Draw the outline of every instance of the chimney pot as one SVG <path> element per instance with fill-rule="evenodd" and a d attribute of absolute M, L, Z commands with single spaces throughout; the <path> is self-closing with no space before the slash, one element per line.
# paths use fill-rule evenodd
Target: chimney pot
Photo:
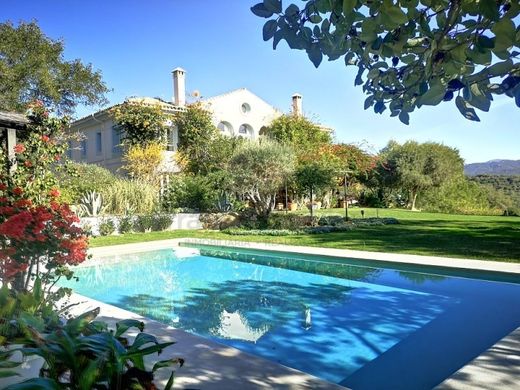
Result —
<path fill-rule="evenodd" d="M 173 86 L 174 90 L 173 103 L 177 106 L 181 106 L 181 107 L 185 106 L 186 102 L 185 81 L 185 70 L 179 67 L 172 70 L 173 80 Z"/>
<path fill-rule="evenodd" d="M 296 93 L 292 95 L 292 111 L 293 115 L 297 116 L 301 116 L 302 114 L 302 97 L 300 94 Z"/>

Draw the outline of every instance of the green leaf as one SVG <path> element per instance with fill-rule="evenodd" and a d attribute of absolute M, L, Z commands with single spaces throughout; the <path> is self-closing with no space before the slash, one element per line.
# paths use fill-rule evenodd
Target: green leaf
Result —
<path fill-rule="evenodd" d="M 468 106 L 467 102 L 461 96 L 457 96 L 456 100 L 455 101 L 456 105 L 460 112 L 466 119 L 479 122 L 480 120 L 474 109 Z"/>
<path fill-rule="evenodd" d="M 348 52 L 345 56 L 344 58 L 346 66 L 351 65 L 355 65 L 355 54 L 352 52 Z"/>
<path fill-rule="evenodd" d="M 367 77 L 367 78 L 371 80 L 374 79 L 380 75 L 380 70 L 377 68 L 373 68 L 368 72 Z"/>
<path fill-rule="evenodd" d="M 493 65 L 487 68 L 487 73 L 491 76 L 500 76 L 505 75 L 512 69 L 514 65 L 512 60 L 508 58 L 508 60 L 496 63 Z"/>
<path fill-rule="evenodd" d="M 273 37 L 277 30 L 278 26 L 276 21 L 274 20 L 269 20 L 264 24 L 263 29 L 263 41 L 267 41 Z"/>
<path fill-rule="evenodd" d="M 119 337 L 124 333 L 130 328 L 134 327 L 138 328 L 141 332 L 144 330 L 144 323 L 141 321 L 130 319 L 125 319 L 127 320 L 122 320 L 116 323 L 116 327 L 115 338 Z"/>
<path fill-rule="evenodd" d="M 401 111 L 399 115 L 399 119 L 403 124 L 408 125 L 409 125 L 409 116 L 408 112 L 404 111 Z"/>
<path fill-rule="evenodd" d="M 3 370 L 0 370 L 0 379 L 2 378 L 6 378 L 15 376 L 19 376 L 19 373 L 18 373 L 14 371 L 5 370 L 1 369 Z"/>
<path fill-rule="evenodd" d="M 307 49 L 307 53 L 309 58 L 317 69 L 321 62 L 323 57 L 322 53 L 318 44 L 314 43 L 310 45 L 311 46 Z"/>
<path fill-rule="evenodd" d="M 354 8 L 357 4 L 357 0 L 343 0 L 343 5 L 342 10 L 343 8 L 343 14 L 346 15 L 350 14 L 352 12 Z"/>
<path fill-rule="evenodd" d="M 478 8 L 480 13 L 482 13 L 485 17 L 494 21 L 497 21 L 499 18 L 499 12 L 498 5 L 496 0 L 480 0 L 478 4 Z"/>
<path fill-rule="evenodd" d="M 374 112 L 377 113 L 381 114 L 386 110 L 386 106 L 383 101 L 377 101 L 374 106 Z"/>
<path fill-rule="evenodd" d="M 274 13 L 281 13 L 282 11 L 282 4 L 281 0 L 263 0 L 263 3 L 266 9 Z"/>
<path fill-rule="evenodd" d="M 314 14 L 310 16 L 309 19 L 310 22 L 316 24 L 321 22 L 322 21 L 322 17 L 321 16 L 317 14 Z"/>
<path fill-rule="evenodd" d="M 165 386 L 164 390 L 171 390 L 173 386 L 174 382 L 174 372 L 172 372 L 168 381 L 166 385 Z"/>
<path fill-rule="evenodd" d="M 364 108 L 365 110 L 372 106 L 374 101 L 374 96 L 370 96 L 366 98 L 364 104 Z"/>
<path fill-rule="evenodd" d="M 421 105 L 436 105 L 440 103 L 443 99 L 445 95 L 446 91 L 446 86 L 439 82 L 434 84 L 422 95 L 418 99 Z"/>
<path fill-rule="evenodd" d="M 491 31 L 496 35 L 495 42 L 495 47 L 496 51 L 501 51 L 506 50 L 512 46 L 515 41 L 516 31 L 514 23 L 510 19 L 503 18 L 492 26 Z"/>
<path fill-rule="evenodd" d="M 257 16 L 266 18 L 270 18 L 274 13 L 268 10 L 267 9 L 263 3 L 259 3 L 250 8 L 251 12 Z"/>
<path fill-rule="evenodd" d="M 139 333 L 136 337 L 131 347 L 131 349 L 137 349 L 146 344 L 150 343 L 154 344 L 158 344 L 158 341 L 155 336 L 151 335 L 147 333 Z"/>
<path fill-rule="evenodd" d="M 473 106 L 483 111 L 488 112 L 490 107 L 491 102 L 480 89 L 478 85 L 479 84 L 473 83 L 475 84 L 470 85 L 471 94 L 471 98 L 467 102 Z"/>
<path fill-rule="evenodd" d="M 156 362 L 152 368 L 152 372 L 154 372 L 159 369 L 166 367 L 170 367 L 173 365 L 179 365 L 181 368 L 184 364 L 184 359 L 180 358 L 172 358 L 174 359 L 170 359 Z"/>
<path fill-rule="evenodd" d="M 482 35 L 478 37 L 477 42 L 478 46 L 481 48 L 493 48 L 495 47 L 495 43 L 493 39 L 489 37 Z"/>
<path fill-rule="evenodd" d="M 156 353 L 160 354 L 165 348 L 174 344 L 174 342 L 166 342 L 141 349 L 131 352 L 129 351 L 125 356 L 128 358 L 139 357 L 151 354 Z"/>
<path fill-rule="evenodd" d="M 385 13 L 390 19 L 390 20 L 396 24 L 400 25 L 405 23 L 408 21 L 408 17 L 406 15 L 401 9 L 400 7 L 396 6 L 392 6 L 388 8 L 387 8 L 385 12 Z"/>
<path fill-rule="evenodd" d="M 520 88 L 516 88 L 516 91 L 514 97 L 515 95 L 515 103 L 520 109 Z"/>

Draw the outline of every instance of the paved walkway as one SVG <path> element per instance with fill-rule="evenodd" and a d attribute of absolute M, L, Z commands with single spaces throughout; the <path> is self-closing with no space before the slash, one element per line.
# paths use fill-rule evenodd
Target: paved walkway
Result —
<path fill-rule="evenodd" d="M 500 341 L 484 353 L 465 366 L 440 385 L 436 387 L 436 390 L 471 390 L 475 389 L 486 390 L 495 390 L 520 389 L 520 327 Z"/>

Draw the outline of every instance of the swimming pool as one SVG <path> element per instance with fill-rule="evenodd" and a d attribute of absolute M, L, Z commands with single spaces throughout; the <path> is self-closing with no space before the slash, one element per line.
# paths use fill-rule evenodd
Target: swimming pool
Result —
<path fill-rule="evenodd" d="M 102 265 L 78 268 L 75 273 L 81 281 L 68 284 L 78 293 L 143 315 L 182 329 L 354 389 L 430 389 L 520 325 L 519 284 L 511 280 L 499 282 L 410 271 L 406 269 L 376 268 L 358 262 L 281 253 L 200 246 L 196 248 L 182 248 L 118 256 L 106 258 Z"/>

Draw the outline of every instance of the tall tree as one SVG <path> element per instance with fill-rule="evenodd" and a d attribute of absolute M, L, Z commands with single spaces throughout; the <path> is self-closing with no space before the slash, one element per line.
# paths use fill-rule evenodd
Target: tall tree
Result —
<path fill-rule="evenodd" d="M 392 140 L 381 154 L 382 163 L 381 170 L 386 180 L 386 185 L 403 190 L 407 193 L 408 206 L 412 211 L 415 207 L 418 195 L 425 191 L 437 188 L 453 179 L 463 175 L 463 160 L 460 156 L 458 150 L 438 143 L 430 142 L 420 144 L 415 141 L 409 141 L 401 145 Z"/>
<path fill-rule="evenodd" d="M 78 59 L 68 61 L 63 58 L 64 45 L 61 40 L 54 40 L 46 36 L 35 22 L 26 23 L 22 22 L 16 27 L 10 22 L 0 24 L 0 109 L 12 111 L 24 111 L 28 102 L 36 100 L 42 101 L 47 108 L 55 111 L 59 114 L 72 114 L 77 104 L 91 105 L 106 104 L 105 93 L 109 91 L 102 79 L 101 71 L 93 69 L 92 64 L 84 64 Z"/>
<path fill-rule="evenodd" d="M 331 135 L 329 131 L 312 122 L 303 116 L 291 115 L 283 115 L 273 120 L 271 124 L 265 130 L 264 135 L 281 143 L 288 144 L 294 149 L 298 156 L 303 156 L 314 152 L 324 145 L 330 144 L 332 140 Z"/>
<path fill-rule="evenodd" d="M 333 187 L 335 183 L 336 173 L 332 166 L 322 159 L 317 160 L 309 161 L 305 161 L 299 164 L 295 172 L 295 180 L 298 187 L 305 192 L 308 192 L 310 199 L 310 210 L 311 218 L 313 215 L 313 209 L 314 197 L 318 191 L 328 188 Z"/>
<path fill-rule="evenodd" d="M 331 61 L 341 59 L 348 65 L 359 68 L 354 85 L 362 85 L 366 94 L 365 109 L 372 107 L 376 113 L 381 113 L 388 108 L 392 116 L 397 116 L 405 124 L 409 124 L 409 113 L 424 105 L 435 105 L 455 98 L 455 104 L 463 116 L 470 120 L 479 120 L 474 108 L 488 112 L 494 95 L 504 94 L 514 99 L 520 108 L 520 35 L 518 31 L 520 8 L 519 0 L 309 0 L 303 3 L 288 5 L 284 10 L 281 0 L 265 0 L 250 8 L 255 15 L 268 19 L 263 28 L 263 38 L 267 41 L 272 39 L 274 49 L 282 39 L 293 49 L 305 50 L 313 64 L 318 67 L 324 56 Z"/>

